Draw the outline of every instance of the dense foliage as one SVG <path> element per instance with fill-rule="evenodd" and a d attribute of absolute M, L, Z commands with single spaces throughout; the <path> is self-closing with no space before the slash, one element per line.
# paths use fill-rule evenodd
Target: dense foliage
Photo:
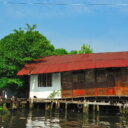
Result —
<path fill-rule="evenodd" d="M 41 34 L 37 31 L 35 30 L 36 26 L 34 24 L 32 27 L 28 25 L 27 24 L 27 28 L 24 30 L 20 29 L 18 30 L 14 30 L 14 32 L 8 35 L 2 39 L 0 41 L 0 87 L 3 87 L 7 85 L 13 85 L 15 84 L 20 86 L 21 84 L 22 86 L 22 81 L 18 78 L 17 78 L 16 74 L 21 67 L 27 62 L 33 60 L 31 59 L 39 58 L 40 56 L 44 57 L 45 56 L 52 55 L 54 51 L 54 46 L 48 41 L 46 37 Z"/>
<path fill-rule="evenodd" d="M 55 49 L 54 54 L 55 55 L 64 55 L 68 54 L 67 50 L 66 50 L 63 48 L 57 48 L 59 49 Z"/>
<path fill-rule="evenodd" d="M 91 45 L 85 44 L 87 45 L 83 44 L 81 47 L 81 49 L 77 51 L 78 50 L 73 50 L 68 53 L 69 54 L 80 54 L 93 53 L 93 51 L 91 47 L 89 46 Z"/>

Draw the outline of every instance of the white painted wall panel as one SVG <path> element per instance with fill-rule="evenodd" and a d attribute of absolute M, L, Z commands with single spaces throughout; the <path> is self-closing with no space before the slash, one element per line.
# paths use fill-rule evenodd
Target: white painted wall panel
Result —
<path fill-rule="evenodd" d="M 58 96 L 57 94 L 55 98 L 61 98 L 61 90 L 60 92 L 61 88 L 61 74 L 59 73 L 53 73 L 52 76 L 52 87 L 38 87 L 38 75 L 31 75 L 30 78 L 30 98 L 33 98 L 35 96 L 38 98 L 48 98 L 50 94 L 54 91 L 58 91 Z"/>

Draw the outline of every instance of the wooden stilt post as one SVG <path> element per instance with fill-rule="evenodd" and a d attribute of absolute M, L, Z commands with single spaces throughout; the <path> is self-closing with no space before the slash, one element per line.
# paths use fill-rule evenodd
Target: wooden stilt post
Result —
<path fill-rule="evenodd" d="M 93 111 L 92 116 L 93 120 L 95 121 L 96 114 L 96 110 L 97 108 L 95 104 L 91 107 L 93 107 L 92 110 L 93 108 L 92 113 Z"/>
<path fill-rule="evenodd" d="M 31 110 L 32 108 L 33 110 L 33 105 L 34 105 L 32 101 L 29 106 Z"/>
<path fill-rule="evenodd" d="M 67 112 L 68 105 L 69 104 L 65 103 L 65 112 Z"/>
<path fill-rule="evenodd" d="M 96 105 L 96 111 L 99 112 L 99 105 Z"/>
<path fill-rule="evenodd" d="M 48 106 L 46 102 L 45 104 L 45 111 L 49 110 L 48 109 L 48 107 L 46 106 Z"/>
<path fill-rule="evenodd" d="M 122 106 L 119 106 L 119 111 L 122 115 Z"/>
<path fill-rule="evenodd" d="M 16 97 L 12 96 L 11 101 L 12 102 L 11 106 L 12 110 L 16 109 L 17 108 L 15 98 Z"/>
<path fill-rule="evenodd" d="M 88 112 L 88 107 L 89 107 L 87 103 L 84 102 L 83 107 L 83 112 L 86 113 Z"/>
<path fill-rule="evenodd" d="M 93 105 L 93 111 L 94 113 L 96 109 L 96 105 Z"/>
<path fill-rule="evenodd" d="M 125 108 L 123 104 L 122 106 L 119 106 L 120 112 L 122 114 L 126 113 L 125 112 Z"/>
<path fill-rule="evenodd" d="M 89 114 L 87 112 L 85 113 L 84 111 L 83 116 L 83 127 L 85 127 L 85 126 L 88 122 L 88 118 Z"/>
<path fill-rule="evenodd" d="M 51 102 L 51 107 L 50 108 L 52 112 L 53 109 L 53 102 Z"/>
<path fill-rule="evenodd" d="M 56 107 L 59 111 L 60 107 L 60 102 L 58 100 L 56 103 Z"/>
<path fill-rule="evenodd" d="M 57 100 L 55 103 L 55 110 L 57 110 Z"/>
<path fill-rule="evenodd" d="M 96 113 L 96 122 L 99 122 L 99 113 Z"/>
<path fill-rule="evenodd" d="M 128 114 L 128 105 L 126 103 L 125 109 L 125 113 Z"/>
<path fill-rule="evenodd" d="M 69 104 L 65 103 L 65 119 L 67 119 L 67 113 L 68 105 Z"/>
<path fill-rule="evenodd" d="M 33 109 L 33 99 L 31 99 L 29 103 L 29 109 Z"/>
<path fill-rule="evenodd" d="M 47 103 L 45 103 L 45 111 L 51 110 L 50 109 L 50 105 Z"/>
<path fill-rule="evenodd" d="M 124 115 L 125 113 L 125 106 L 123 104 L 122 109 Z"/>
<path fill-rule="evenodd" d="M 99 105 L 93 105 L 93 120 L 97 122 L 99 122 L 99 112 L 98 114 L 99 110 Z"/>

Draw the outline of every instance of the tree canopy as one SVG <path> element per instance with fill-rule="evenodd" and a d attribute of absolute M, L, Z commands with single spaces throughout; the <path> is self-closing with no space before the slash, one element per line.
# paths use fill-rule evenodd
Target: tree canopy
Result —
<path fill-rule="evenodd" d="M 91 47 L 89 46 L 91 45 L 85 44 L 87 45 L 83 44 L 81 47 L 80 51 L 77 52 L 80 54 L 93 53 L 93 51 Z"/>
<path fill-rule="evenodd" d="M 78 54 L 78 51 L 76 50 L 72 50 L 68 53 L 72 55 L 73 54 Z"/>
<path fill-rule="evenodd" d="M 27 24 L 26 29 L 22 30 L 21 28 L 17 30 L 16 29 L 10 34 L 6 36 L 2 39 L 0 41 L 0 87 L 3 87 L 7 85 L 17 84 L 18 85 L 22 85 L 22 81 L 16 76 L 16 74 L 21 67 L 27 62 L 32 60 L 36 58 L 52 55 L 54 51 L 54 47 L 47 38 L 34 29 L 36 29 L 36 25 L 31 26 Z"/>
<path fill-rule="evenodd" d="M 59 49 L 55 49 L 54 54 L 57 55 L 64 55 L 68 54 L 67 50 L 66 50 L 63 48 L 57 48 Z"/>
<path fill-rule="evenodd" d="M 81 47 L 81 49 L 77 51 L 78 50 L 72 50 L 67 54 L 82 54 L 93 53 L 93 49 L 89 46 L 91 45 L 85 44 L 84 43 Z"/>

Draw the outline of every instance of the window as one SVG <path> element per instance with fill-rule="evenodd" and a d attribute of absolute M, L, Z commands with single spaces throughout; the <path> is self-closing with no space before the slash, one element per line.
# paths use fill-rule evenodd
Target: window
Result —
<path fill-rule="evenodd" d="M 51 80 L 52 82 L 52 75 L 50 74 L 41 74 L 39 75 L 38 76 L 38 87 L 51 87 L 52 85 Z"/>

